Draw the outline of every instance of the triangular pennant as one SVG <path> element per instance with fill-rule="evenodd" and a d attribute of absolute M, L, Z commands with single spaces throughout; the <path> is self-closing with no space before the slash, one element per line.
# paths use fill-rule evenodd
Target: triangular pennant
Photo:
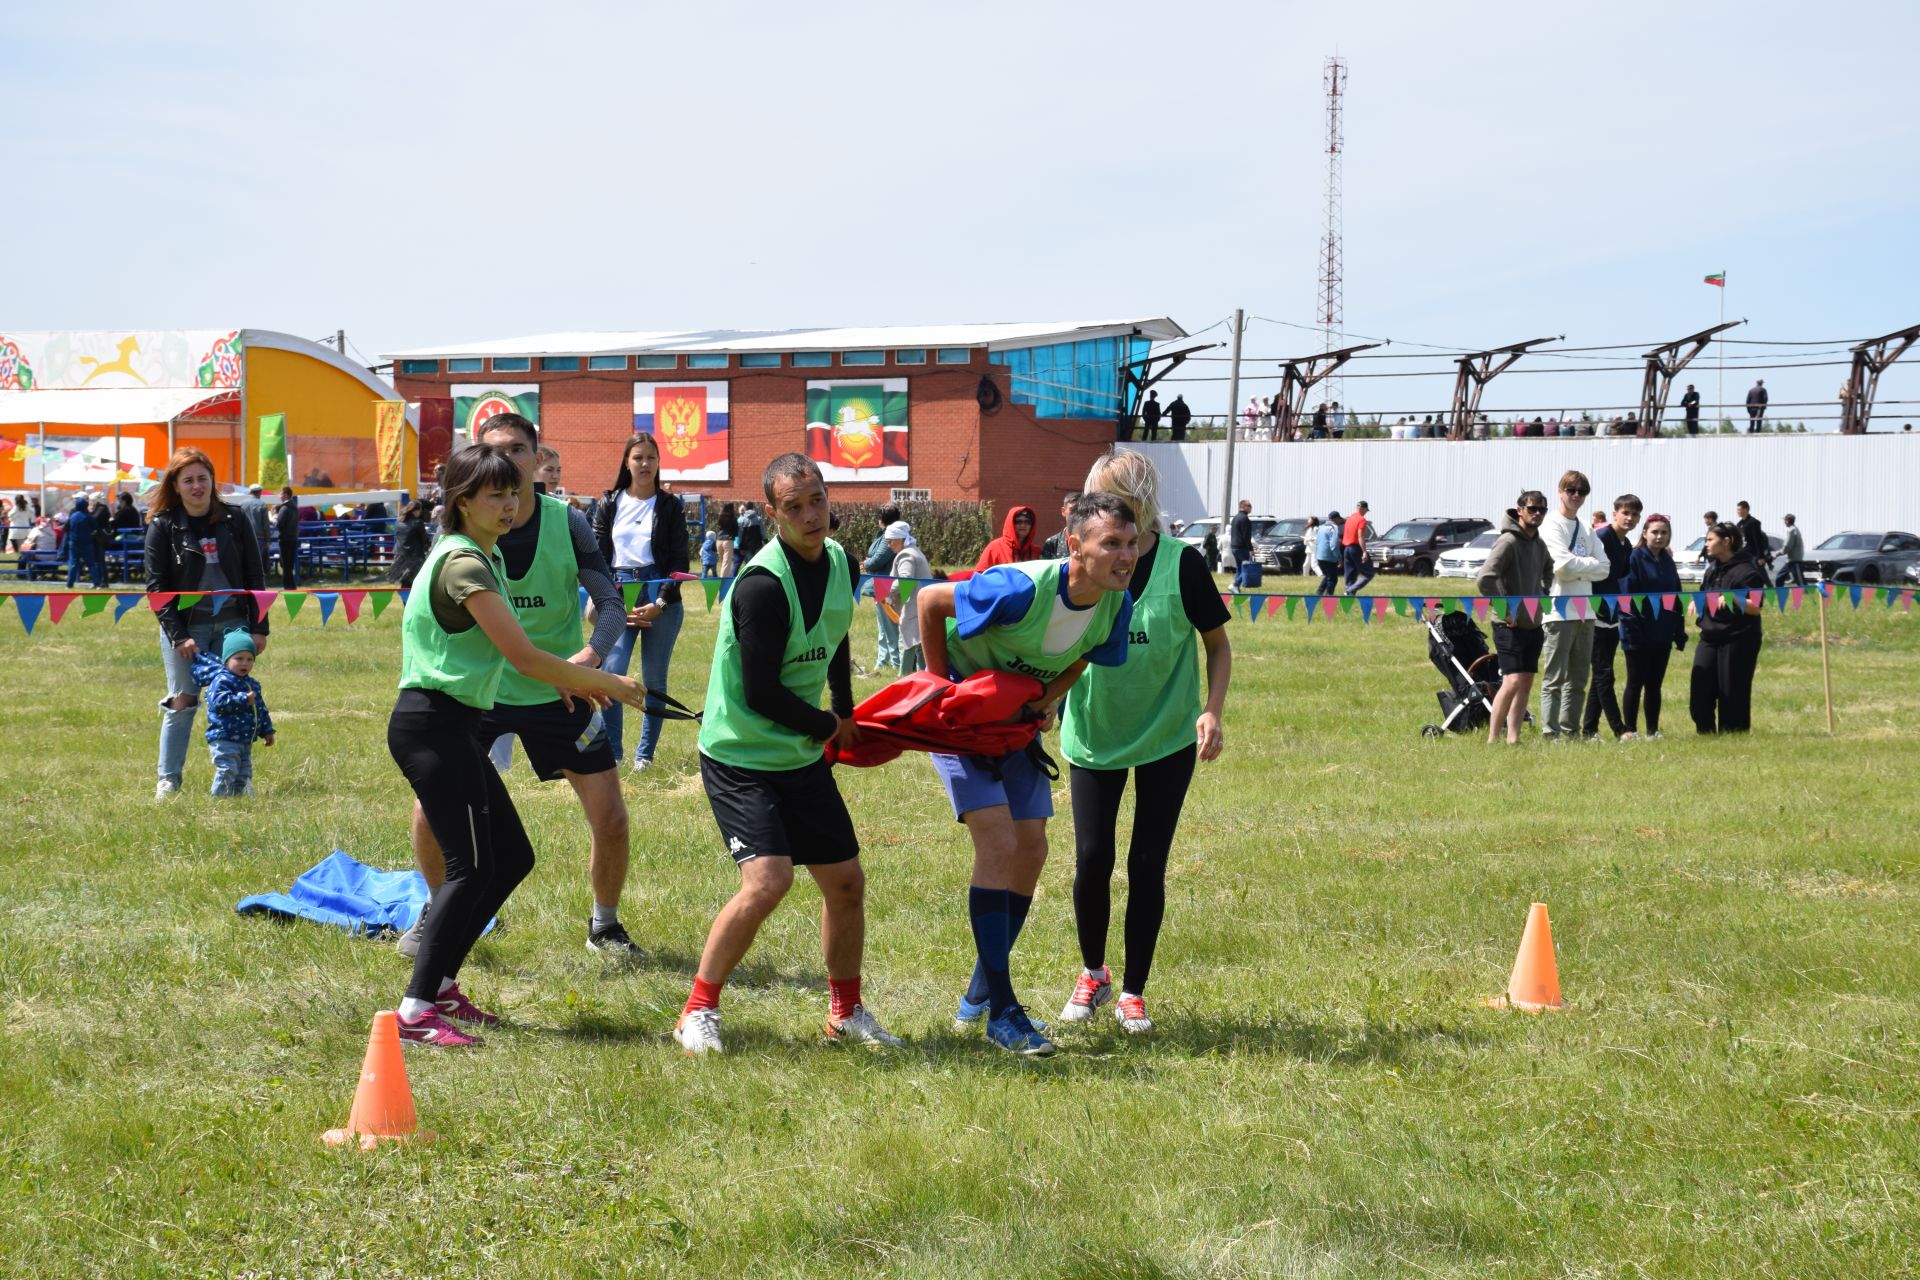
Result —
<path fill-rule="evenodd" d="M 339 594 L 335 592 L 318 592 L 314 594 L 318 601 L 321 613 L 322 626 L 326 625 L 334 608 L 339 603 Z"/>
<path fill-rule="evenodd" d="M 394 601 L 395 593 L 391 591 L 379 591 L 373 593 L 370 600 L 373 617 L 377 619 L 388 606 Z"/>
<path fill-rule="evenodd" d="M 711 612 L 723 584 L 719 579 L 705 579 L 702 583 L 702 589 L 704 594 L 707 611 Z"/>
<path fill-rule="evenodd" d="M 360 610 L 367 593 L 363 590 L 347 590 L 339 593 L 340 598 L 348 623 L 352 624 L 357 622 Z"/>
<path fill-rule="evenodd" d="M 104 611 L 112 597 L 102 593 L 90 593 L 82 597 L 82 605 L 83 617 L 89 617 Z"/>
<path fill-rule="evenodd" d="M 1635 611 L 1644 612 L 1648 610 L 1649 602 L 1648 596 L 1644 594 L 1635 594 L 1632 598 L 1632 606 Z"/>
<path fill-rule="evenodd" d="M 180 593 L 176 598 L 176 607 L 181 610 L 189 610 L 206 597 L 206 593 Z"/>
<path fill-rule="evenodd" d="M 1571 596 L 1559 596 L 1554 598 L 1554 610 L 1563 618 L 1569 617 L 1571 613 Z"/>
<path fill-rule="evenodd" d="M 272 590 L 254 590 L 249 592 L 256 604 L 259 615 L 264 618 L 277 598 L 280 592 Z"/>
<path fill-rule="evenodd" d="M 1862 597 L 1862 585 L 1855 583 L 1848 585 L 1848 596 L 1853 607 L 1858 608 Z"/>
<path fill-rule="evenodd" d="M 1269 617 L 1276 615 L 1280 610 L 1285 600 L 1283 596 L 1272 596 L 1267 599 L 1265 611 Z"/>
<path fill-rule="evenodd" d="M 1407 597 L 1401 596 L 1393 596 L 1392 601 L 1394 612 L 1399 616 L 1404 617 L 1408 616 L 1409 604 Z"/>
<path fill-rule="evenodd" d="M 1233 603 L 1233 597 L 1228 593 L 1220 593 L 1220 598 L 1222 605 L 1231 611 Z"/>
<path fill-rule="evenodd" d="M 1324 598 L 1316 595 L 1306 597 L 1304 601 L 1305 614 L 1307 622 L 1312 623 L 1317 606 L 1318 607 Z"/>
<path fill-rule="evenodd" d="M 1645 598 L 1652 616 L 1657 619 L 1661 616 L 1663 607 L 1662 602 L 1663 597 L 1656 594 Z"/>
<path fill-rule="evenodd" d="M 1356 600 L 1354 596 L 1345 596 L 1340 599 L 1339 606 L 1340 612 L 1344 614 L 1350 614 L 1355 606 Z"/>
<path fill-rule="evenodd" d="M 1902 593 L 1892 588 L 1883 588 L 1881 594 L 1883 598 L 1883 602 L 1888 608 L 1892 608 L 1898 595 Z"/>
<path fill-rule="evenodd" d="M 1668 610 L 1676 610 L 1680 607 L 1678 603 L 1678 595 L 1675 593 L 1665 593 L 1660 598 Z"/>
<path fill-rule="evenodd" d="M 590 592 L 583 586 L 578 588 L 578 611 L 583 618 L 590 603 Z M 376 599 L 375 618 L 379 613 L 379 607 Z"/>
<path fill-rule="evenodd" d="M 865 584 L 871 580 L 869 575 L 863 573 L 856 575 L 854 595 L 855 599 L 859 599 L 863 595 Z"/>
<path fill-rule="evenodd" d="M 1727 613 L 1740 613 L 1740 596 L 1738 592 L 1732 591 L 1721 591 L 1720 596 L 1720 603 L 1727 606 Z"/>
<path fill-rule="evenodd" d="M 1259 604 L 1256 598 L 1250 595 L 1245 597 L 1247 612 L 1249 621 L 1257 621 L 1259 614 Z"/>
<path fill-rule="evenodd" d="M 1464 608 L 1461 598 L 1455 597 L 1450 597 L 1443 599 L 1434 599 L 1430 603 L 1441 607 L 1444 613 L 1462 613 Z"/>
<path fill-rule="evenodd" d="M 1708 596 L 1703 592 L 1695 592 L 1693 596 L 1693 606 L 1696 617 L 1705 616 L 1709 613 Z"/>
<path fill-rule="evenodd" d="M 78 593 L 53 593 L 46 597 L 49 615 L 51 623 L 58 624 L 72 604 L 78 597 Z"/>
<path fill-rule="evenodd" d="M 1522 597 L 1522 601 L 1530 616 L 1537 618 L 1540 612 L 1541 599 L 1537 597 Z"/>
<path fill-rule="evenodd" d="M 1803 587 L 1789 588 L 1789 602 L 1792 608 L 1797 610 L 1803 606 L 1805 592 Z"/>
<path fill-rule="evenodd" d="M 637 582 L 629 582 L 621 584 L 621 591 L 626 611 L 630 613 L 636 606 L 639 595 L 645 584 Z"/>
<path fill-rule="evenodd" d="M 136 593 L 115 594 L 113 598 L 115 604 L 114 619 L 116 623 L 123 617 L 125 613 L 137 606 L 145 597 Z"/>
<path fill-rule="evenodd" d="M 179 593 L 173 592 L 147 593 L 147 599 L 151 609 L 157 613 L 169 603 L 175 600 Z"/>
<path fill-rule="evenodd" d="M 31 635 L 34 626 L 45 603 L 45 596 L 19 594 L 12 597 L 19 611 L 21 621 L 27 634 Z"/>
<path fill-rule="evenodd" d="M 287 591 L 282 594 L 281 600 L 286 608 L 289 618 L 295 618 L 306 602 L 309 593 L 302 591 Z"/>
<path fill-rule="evenodd" d="M 1587 620 L 1590 616 L 1589 602 L 1587 597 L 1573 597 L 1574 615 L 1581 620 Z"/>
<path fill-rule="evenodd" d="M 1363 623 L 1370 623 L 1376 603 L 1376 597 L 1360 597 L 1359 607 Z"/>
<path fill-rule="evenodd" d="M 1293 620 L 1297 606 L 1300 598 L 1290 595 L 1284 597 L 1286 613 L 1289 621 Z"/>
<path fill-rule="evenodd" d="M 1508 619 L 1514 606 L 1514 597 L 1495 597 L 1490 599 L 1490 606 L 1492 611 L 1497 618 L 1504 621 Z"/>
<path fill-rule="evenodd" d="M 1491 602 L 1485 598 L 1478 598 L 1472 601 L 1471 608 L 1474 619 L 1481 621 L 1486 620 Z"/>
<path fill-rule="evenodd" d="M 868 579 L 873 583 L 874 595 L 876 600 L 893 591 L 897 580 L 889 576 L 876 575 Z"/>
<path fill-rule="evenodd" d="M 1789 593 L 1787 588 L 1775 588 L 1775 600 L 1777 612 L 1784 612 L 1786 608 Z"/>
<path fill-rule="evenodd" d="M 400 602 L 403 607 L 407 604 L 410 596 L 410 589 L 402 588 L 398 593 L 398 597 Z"/>

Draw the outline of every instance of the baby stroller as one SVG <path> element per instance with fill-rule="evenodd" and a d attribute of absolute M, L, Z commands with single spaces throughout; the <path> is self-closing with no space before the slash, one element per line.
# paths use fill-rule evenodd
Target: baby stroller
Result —
<path fill-rule="evenodd" d="M 1430 609 L 1423 616 L 1429 637 L 1428 655 L 1435 668 L 1448 678 L 1450 689 L 1436 692 L 1443 718 L 1441 723 L 1423 725 L 1422 736 L 1439 736 L 1447 732 L 1469 732 L 1487 727 L 1492 717 L 1492 701 L 1501 680 L 1495 658 L 1482 631 L 1466 612 L 1448 613 Z"/>

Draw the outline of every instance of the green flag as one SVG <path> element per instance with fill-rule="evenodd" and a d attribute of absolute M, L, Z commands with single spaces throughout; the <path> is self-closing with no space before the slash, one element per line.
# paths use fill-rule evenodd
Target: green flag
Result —
<path fill-rule="evenodd" d="M 259 453 L 257 477 L 263 489 L 276 490 L 287 485 L 289 474 L 286 435 L 286 415 L 282 413 L 262 414 L 258 423 Z"/>

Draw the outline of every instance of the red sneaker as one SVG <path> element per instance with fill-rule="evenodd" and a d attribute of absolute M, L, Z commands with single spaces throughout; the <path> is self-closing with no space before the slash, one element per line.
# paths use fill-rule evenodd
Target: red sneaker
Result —
<path fill-rule="evenodd" d="M 464 1048 L 479 1045 L 480 1040 L 461 1031 L 436 1010 L 421 1015 L 419 1019 L 410 1021 L 404 1017 L 397 1017 L 399 1039 L 403 1041 L 444 1048 Z"/>
<path fill-rule="evenodd" d="M 478 1009 L 456 983 L 441 994 L 435 1002 L 438 1012 L 444 1017 L 474 1026 L 493 1027 L 501 1021 L 497 1015 Z"/>

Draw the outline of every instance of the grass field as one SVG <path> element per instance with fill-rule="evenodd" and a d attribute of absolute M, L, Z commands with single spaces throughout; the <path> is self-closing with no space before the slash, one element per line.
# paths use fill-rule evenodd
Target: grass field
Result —
<path fill-rule="evenodd" d="M 512 1019 L 476 1053 L 408 1053 L 418 1110 L 439 1141 L 366 1155 L 322 1148 L 317 1134 L 344 1122 L 373 1010 L 396 1003 L 408 972 L 389 945 L 235 916 L 237 898 L 279 887 L 335 847 L 378 865 L 403 866 L 408 793 L 383 744 L 398 656 L 398 611 L 353 626 L 277 616 L 261 676 L 282 740 L 257 752 L 258 799 L 212 802 L 204 744 L 195 742 L 183 796 L 152 801 L 160 665 L 150 616 L 80 618 L 26 636 L 0 620 L 10 720 L 3 793 L 14 797 L 0 885 L 0 1271 L 10 1275 L 783 1276 L 1881 1276 L 1912 1272 L 1920 1245 L 1920 965 L 1914 825 L 1920 761 L 1920 614 L 1841 604 L 1833 617 L 1838 736 L 1825 734 L 1813 610 L 1769 618 L 1750 738 L 1698 741 L 1685 720 L 1685 659 L 1671 672 L 1665 741 L 1505 750 L 1417 736 L 1440 685 L 1412 621 L 1237 622 L 1226 757 L 1199 773 L 1173 859 L 1167 923 L 1150 995 L 1157 1035 L 1063 1029 L 1058 1059 L 1017 1062 L 946 1028 L 969 963 L 966 845 L 924 760 L 840 775 L 860 826 L 870 883 L 867 1001 L 910 1047 L 882 1057 L 817 1044 L 824 998 L 815 895 L 803 884 L 770 923 L 726 998 L 728 1057 L 689 1061 L 666 1039 L 709 920 L 736 882 L 700 793 L 689 731 L 669 725 L 660 769 L 625 783 L 635 831 L 624 918 L 651 961 L 620 971 L 585 950 L 585 832 L 568 789 L 507 775 L 543 860 L 468 969 L 468 988 Z M 1057 1012 L 1077 965 L 1070 915 L 1071 829 L 1062 788 L 1051 863 L 1015 959 L 1016 979 L 1044 1017 Z M 1550 903 L 1568 1010 L 1540 1018 L 1493 1010 L 1530 901 Z M 695 603 L 677 655 L 674 689 L 698 704 L 714 626 Z M 872 655 L 872 612 L 861 612 L 855 643 Z"/>

